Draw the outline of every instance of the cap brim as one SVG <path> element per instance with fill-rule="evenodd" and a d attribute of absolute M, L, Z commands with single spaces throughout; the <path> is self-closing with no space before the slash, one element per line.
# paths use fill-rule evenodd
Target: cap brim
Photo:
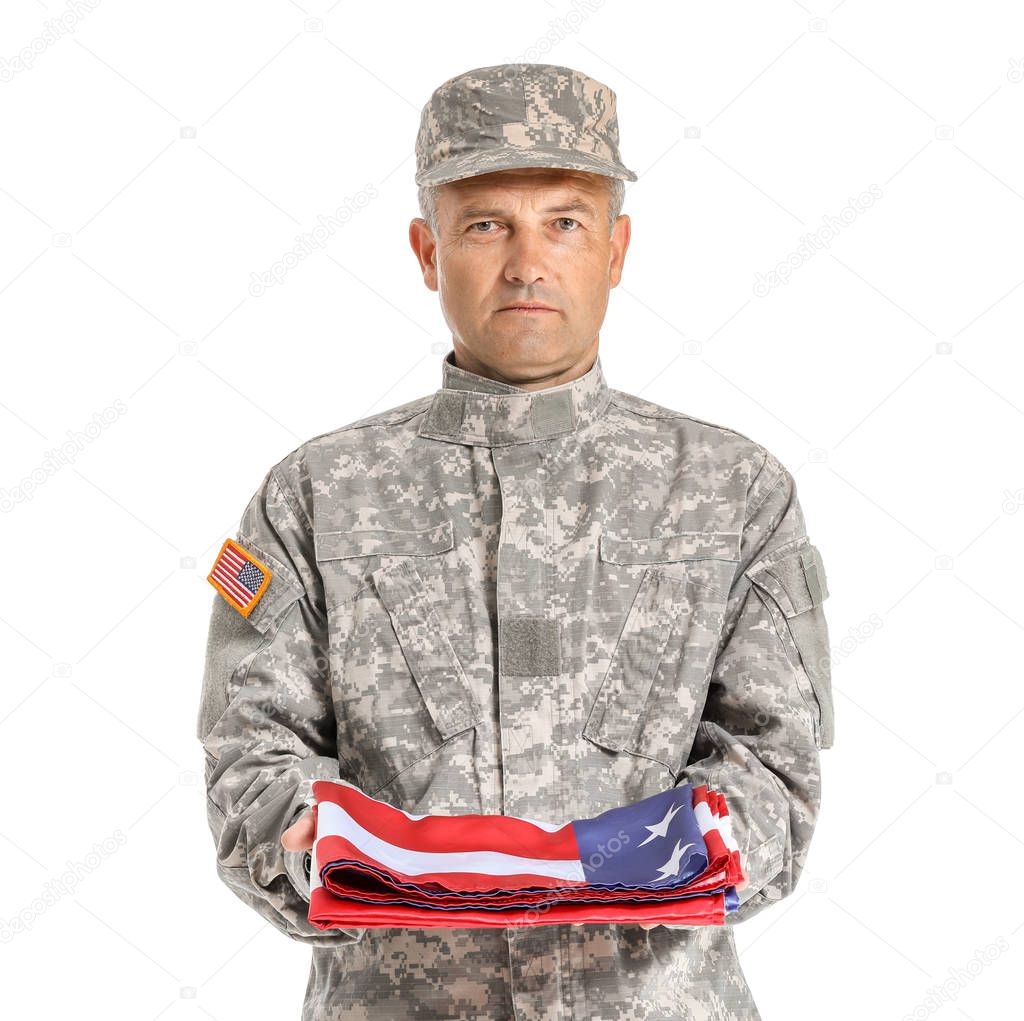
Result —
<path fill-rule="evenodd" d="M 635 182 L 638 175 L 621 164 L 582 152 L 555 147 L 532 147 L 528 149 L 514 146 L 473 152 L 447 159 L 425 173 L 415 175 L 416 185 L 438 185 L 465 178 L 503 170 L 534 167 L 548 167 L 583 171 Z"/>

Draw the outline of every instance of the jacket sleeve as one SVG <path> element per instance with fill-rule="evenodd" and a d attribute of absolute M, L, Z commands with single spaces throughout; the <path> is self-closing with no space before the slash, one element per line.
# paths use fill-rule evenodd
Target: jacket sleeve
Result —
<path fill-rule="evenodd" d="M 820 804 L 820 749 L 833 746 L 833 729 L 829 637 L 822 604 L 828 593 L 821 555 L 808 536 L 793 477 L 777 459 L 762 448 L 764 460 L 748 491 L 739 562 L 726 605 L 724 627 L 689 762 L 676 782 L 704 783 L 724 794 L 748 882 L 739 890 L 740 908 L 726 916 L 727 925 L 741 922 L 794 891 L 806 859 Z"/>
<path fill-rule="evenodd" d="M 339 779 L 334 713 L 330 685 L 326 617 L 313 549 L 313 532 L 309 514 L 280 464 L 269 472 L 243 513 L 236 542 L 271 571 L 270 582 L 246 618 L 218 592 L 211 617 L 196 733 L 204 747 L 208 822 L 215 842 L 217 874 L 238 897 L 292 939 L 318 947 L 358 940 L 359 930 L 319 930 L 309 923 L 309 852 L 286 852 L 280 844 L 281 834 L 306 810 L 313 779 Z"/>

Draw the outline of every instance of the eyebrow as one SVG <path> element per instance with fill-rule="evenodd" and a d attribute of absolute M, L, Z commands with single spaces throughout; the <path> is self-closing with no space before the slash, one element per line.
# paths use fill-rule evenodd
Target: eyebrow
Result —
<path fill-rule="evenodd" d="M 582 212 L 597 217 L 597 209 L 592 205 L 582 199 L 578 198 L 567 203 L 542 209 L 542 213 L 555 213 Z M 457 218 L 457 223 L 462 223 L 471 219 L 507 216 L 508 212 L 498 209 L 490 209 L 479 207 L 472 207 L 461 210 Z"/>

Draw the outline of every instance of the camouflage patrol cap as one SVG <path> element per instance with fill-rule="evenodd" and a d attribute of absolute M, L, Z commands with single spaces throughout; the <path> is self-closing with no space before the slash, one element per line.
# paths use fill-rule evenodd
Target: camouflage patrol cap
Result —
<path fill-rule="evenodd" d="M 579 170 L 632 181 L 638 176 L 622 164 L 619 153 L 619 139 L 615 94 L 611 88 L 571 68 L 550 64 L 516 63 L 472 69 L 439 85 L 422 110 L 416 145 L 416 185 L 436 185 L 489 172 L 522 167 L 554 167 Z"/>

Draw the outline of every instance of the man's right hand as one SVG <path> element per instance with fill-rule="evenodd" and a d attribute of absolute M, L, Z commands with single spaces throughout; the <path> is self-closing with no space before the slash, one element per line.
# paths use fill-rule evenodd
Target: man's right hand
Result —
<path fill-rule="evenodd" d="M 307 810 L 294 824 L 284 831 L 281 837 L 282 846 L 289 851 L 303 851 L 312 849 L 315 834 L 315 830 L 312 810 Z"/>

